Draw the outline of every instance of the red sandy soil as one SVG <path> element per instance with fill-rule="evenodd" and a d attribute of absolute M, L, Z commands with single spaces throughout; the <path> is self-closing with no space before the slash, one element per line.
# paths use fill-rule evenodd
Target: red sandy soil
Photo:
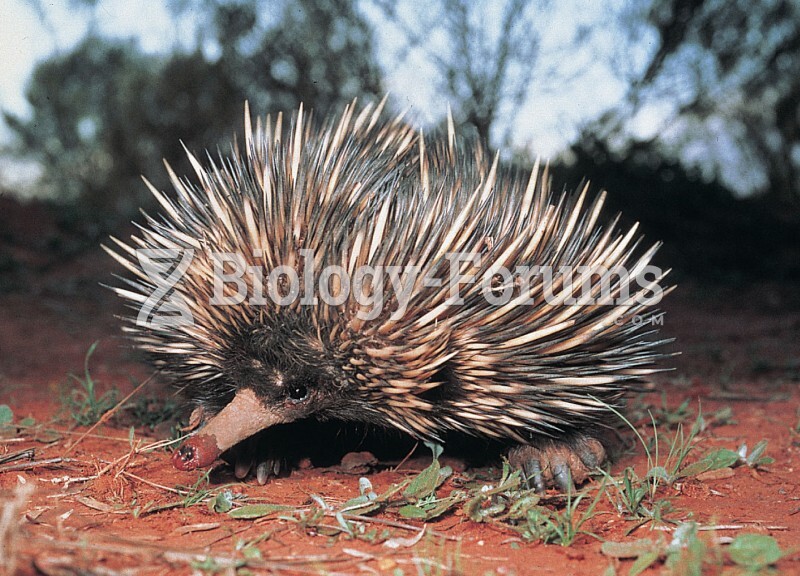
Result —
<path fill-rule="evenodd" d="M 267 567 L 250 569 L 254 573 L 419 574 L 602 574 L 611 566 L 626 575 L 633 561 L 604 557 L 599 540 L 581 535 L 571 547 L 524 542 L 512 531 L 472 522 L 456 512 L 430 523 L 419 542 L 395 551 L 379 543 L 317 535 L 282 519 L 236 520 L 210 510 L 205 504 L 164 510 L 137 518 L 131 512 L 136 505 L 171 503 L 181 499 L 167 489 L 194 484 L 199 473 L 175 471 L 165 450 L 132 455 L 127 428 L 103 425 L 81 439 L 85 427 L 72 427 L 59 399 L 69 373 L 82 374 L 84 357 L 93 341 L 101 341 L 90 367 L 102 390 L 115 387 L 125 395 L 152 372 L 124 344 L 115 315 L 124 312 L 115 296 L 97 285 L 116 267 L 103 253 L 94 249 L 63 265 L 48 263 L 47 258 L 17 248 L 16 254 L 41 271 L 24 277 L 24 289 L 0 295 L 0 404 L 9 404 L 17 421 L 29 416 L 64 433 L 52 444 L 25 431 L 0 438 L 0 456 L 29 448 L 35 450 L 34 461 L 69 458 L 49 465 L 10 470 L 0 466 L 0 534 L 6 541 L 0 559 L 15 565 L 17 574 L 180 574 L 203 573 L 190 565 L 192 559 L 236 557 L 236 542 L 265 536 L 257 546 Z M 713 448 L 736 448 L 766 439 L 774 463 L 756 470 L 742 466 L 702 480 L 695 478 L 661 489 L 660 497 L 668 499 L 674 510 L 667 517 L 719 528 L 703 537 L 725 539 L 747 532 L 771 535 L 789 554 L 776 565 L 777 573 L 800 574 L 800 412 L 800 299 L 790 286 L 711 289 L 687 284 L 666 299 L 664 335 L 676 338 L 675 370 L 658 378 L 655 392 L 635 402 L 676 407 L 686 399 L 708 415 L 726 406 L 733 410 L 733 422 L 705 430 L 689 462 Z M 253 480 L 236 483 L 231 490 L 273 504 L 304 505 L 313 493 L 338 504 L 358 494 L 358 477 L 333 469 L 309 468 L 260 486 Z M 638 528 L 603 500 L 586 529 L 604 540 L 626 541 L 672 534 L 646 524 Z M 427 465 L 417 458 L 396 471 L 387 469 L 368 475 L 378 494 Z M 612 466 L 612 474 L 633 465 L 641 477 L 647 471 L 643 450 L 639 446 Z M 165 436 L 137 428 L 135 439 L 147 444 Z M 389 511 L 374 518 L 422 527 Z M 14 508 L 9 503 L 23 486 L 31 490 Z M 414 530 L 391 528 L 395 537 L 414 538 Z M 661 574 L 665 566 L 658 562 L 644 574 Z M 139 394 L 160 392 L 155 382 Z M 230 482 L 232 475 L 223 473 L 217 482 Z M 449 481 L 439 490 L 445 494 L 453 487 Z M 2 520 L 3 509 L 14 515 Z"/>

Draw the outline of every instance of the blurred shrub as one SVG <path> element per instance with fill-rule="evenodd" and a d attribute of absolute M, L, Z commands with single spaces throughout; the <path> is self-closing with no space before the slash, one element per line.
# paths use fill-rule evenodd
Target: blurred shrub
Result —
<path fill-rule="evenodd" d="M 699 174 L 685 168 L 677 161 L 665 159 L 653 144 L 640 142 L 631 146 L 623 157 L 611 152 L 605 142 L 584 135 L 583 140 L 571 148 L 572 163 L 554 166 L 555 181 L 576 189 L 584 178 L 590 180 L 592 191 L 608 190 L 605 212 L 608 219 L 621 212 L 624 226 L 639 222 L 647 245 L 657 241 L 665 243 L 655 260 L 663 268 L 675 268 L 678 275 L 721 281 L 769 279 L 779 280 L 800 279 L 800 211 L 796 205 L 780 205 L 767 195 L 739 198 L 716 180 L 704 181 Z"/>
<path fill-rule="evenodd" d="M 371 31 L 357 13 L 351 0 L 301 0 L 283 3 L 252 0 L 244 2 L 183 2 L 182 9 L 203 10 L 217 41 L 217 50 L 208 50 L 207 29 L 199 30 L 195 49 L 162 55 L 145 55 L 134 41 L 109 39 L 92 33 L 67 52 L 57 54 L 37 65 L 25 93 L 34 110 L 30 119 L 3 113 L 16 138 L 16 154 L 36 160 L 42 167 L 41 185 L 48 196 L 66 205 L 62 215 L 88 236 L 94 238 L 136 215 L 138 209 L 154 205 L 139 175 L 146 175 L 158 188 L 169 188 L 161 157 L 169 161 L 180 175 L 189 172 L 179 140 L 200 157 L 206 148 L 215 156 L 217 147 L 225 151 L 242 121 L 243 102 L 249 98 L 255 114 L 294 110 L 300 102 L 322 114 L 357 96 L 380 94 L 379 70 L 373 59 Z M 258 18 L 261 14 L 270 14 L 269 23 Z"/>

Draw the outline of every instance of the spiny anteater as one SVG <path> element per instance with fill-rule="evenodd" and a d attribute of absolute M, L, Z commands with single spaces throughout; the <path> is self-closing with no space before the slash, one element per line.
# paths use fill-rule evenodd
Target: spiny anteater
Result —
<path fill-rule="evenodd" d="M 206 423 L 175 453 L 174 465 L 183 471 L 209 465 L 224 452 L 263 429 L 303 418 L 350 421 L 400 429 L 417 438 L 438 440 L 449 431 L 509 441 L 511 463 L 523 469 L 538 490 L 580 481 L 607 456 L 597 431 L 615 417 L 608 406 L 619 406 L 625 393 L 655 371 L 659 343 L 653 339 L 651 301 L 659 296 L 663 274 L 649 265 L 658 244 L 636 256 L 638 242 L 636 226 L 624 233 L 597 224 L 604 194 L 586 207 L 586 193 L 554 195 L 538 163 L 528 178 L 486 157 L 482 147 L 459 141 L 449 120 L 447 135 L 431 143 L 400 118 L 382 120 L 384 102 L 357 110 L 354 103 L 316 129 L 301 107 L 285 131 L 281 114 L 273 127 L 269 117 L 254 130 L 246 107 L 244 149 L 205 166 L 189 154 L 198 182 L 181 179 L 167 166 L 177 197 L 172 200 L 148 185 L 164 211 L 159 218 L 150 217 L 128 244 L 114 239 L 120 253 L 108 252 L 134 275 L 115 291 L 138 311 L 125 328 L 194 406 L 193 423 Z M 261 460 L 256 474 L 263 483 L 272 465 Z M 239 477 L 248 474 L 250 460 L 236 468 Z"/>

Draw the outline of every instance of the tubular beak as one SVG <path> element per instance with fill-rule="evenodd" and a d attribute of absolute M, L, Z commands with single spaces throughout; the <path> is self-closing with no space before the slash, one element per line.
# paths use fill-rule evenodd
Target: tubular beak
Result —
<path fill-rule="evenodd" d="M 258 432 L 283 421 L 278 414 L 268 409 L 251 389 L 240 389 L 231 402 L 221 411 L 210 419 L 199 431 L 185 441 L 173 456 L 172 461 L 175 468 L 186 471 L 210 465 L 225 451 L 239 442 Z"/>

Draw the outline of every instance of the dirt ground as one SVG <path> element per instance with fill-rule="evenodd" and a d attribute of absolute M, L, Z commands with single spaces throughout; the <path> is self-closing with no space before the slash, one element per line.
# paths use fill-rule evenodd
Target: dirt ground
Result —
<path fill-rule="evenodd" d="M 671 540 L 675 522 L 696 521 L 706 542 L 720 547 L 744 532 L 770 535 L 787 554 L 773 566 L 774 573 L 800 575 L 800 290 L 786 284 L 710 288 L 687 282 L 665 300 L 664 335 L 675 338 L 674 371 L 659 376 L 654 391 L 631 402 L 635 422 L 646 423 L 645 408 L 676 410 L 687 399 L 692 413 L 712 414 L 729 407 L 733 415 L 702 431 L 688 463 L 715 448 L 751 447 L 763 439 L 773 463 L 756 467 L 739 466 L 661 486 L 658 497 L 672 505 L 664 523 L 629 521 L 604 497 L 583 529 L 596 536 L 579 535 L 571 546 L 524 541 L 517 532 L 497 525 L 471 522 L 459 508 L 427 524 L 386 511 L 365 520 L 366 528 L 391 531 L 389 541 L 325 535 L 323 531 L 273 516 L 244 521 L 212 510 L 205 502 L 185 507 L 175 488 L 194 485 L 199 474 L 174 470 L 168 452 L 134 450 L 167 436 L 167 429 L 138 427 L 132 437 L 125 425 L 74 426 L 61 401 L 70 373 L 81 375 L 85 356 L 92 342 L 100 341 L 89 367 L 101 390 L 116 388 L 125 396 L 152 373 L 126 346 L 114 316 L 124 311 L 114 295 L 98 285 L 115 266 L 97 249 L 63 265 L 37 258 L 35 250 L 16 249 L 17 258 L 41 270 L 24 276 L 13 290 L 0 295 L 0 403 L 10 406 L 17 424 L 30 417 L 43 426 L 18 426 L 0 436 L 0 560 L 11 574 L 190 574 L 194 573 L 357 574 L 628 574 L 635 561 L 601 551 L 602 541 L 629 542 L 644 538 Z M 224 468 L 211 477 L 210 490 L 232 481 L 231 492 L 255 502 L 305 506 L 316 496 L 338 505 L 358 494 L 359 474 L 348 474 L 337 468 L 304 468 L 260 486 L 253 480 L 239 482 Z M 378 494 L 418 473 L 428 464 L 415 457 L 397 469 L 391 465 L 366 474 Z M 632 465 L 641 477 L 648 471 L 642 446 L 635 446 L 610 468 L 613 475 Z M 662 558 L 642 573 L 682 573 L 680 566 L 668 568 Z M 742 573 L 725 556 L 710 573 Z M 248 568 L 230 568 L 243 558 L 242 542 L 250 543 Z M 155 380 L 136 394 L 150 396 L 163 392 Z M 2 457 L 27 450 L 27 457 L 3 463 Z M 454 488 L 458 472 L 438 490 L 443 494 Z"/>

